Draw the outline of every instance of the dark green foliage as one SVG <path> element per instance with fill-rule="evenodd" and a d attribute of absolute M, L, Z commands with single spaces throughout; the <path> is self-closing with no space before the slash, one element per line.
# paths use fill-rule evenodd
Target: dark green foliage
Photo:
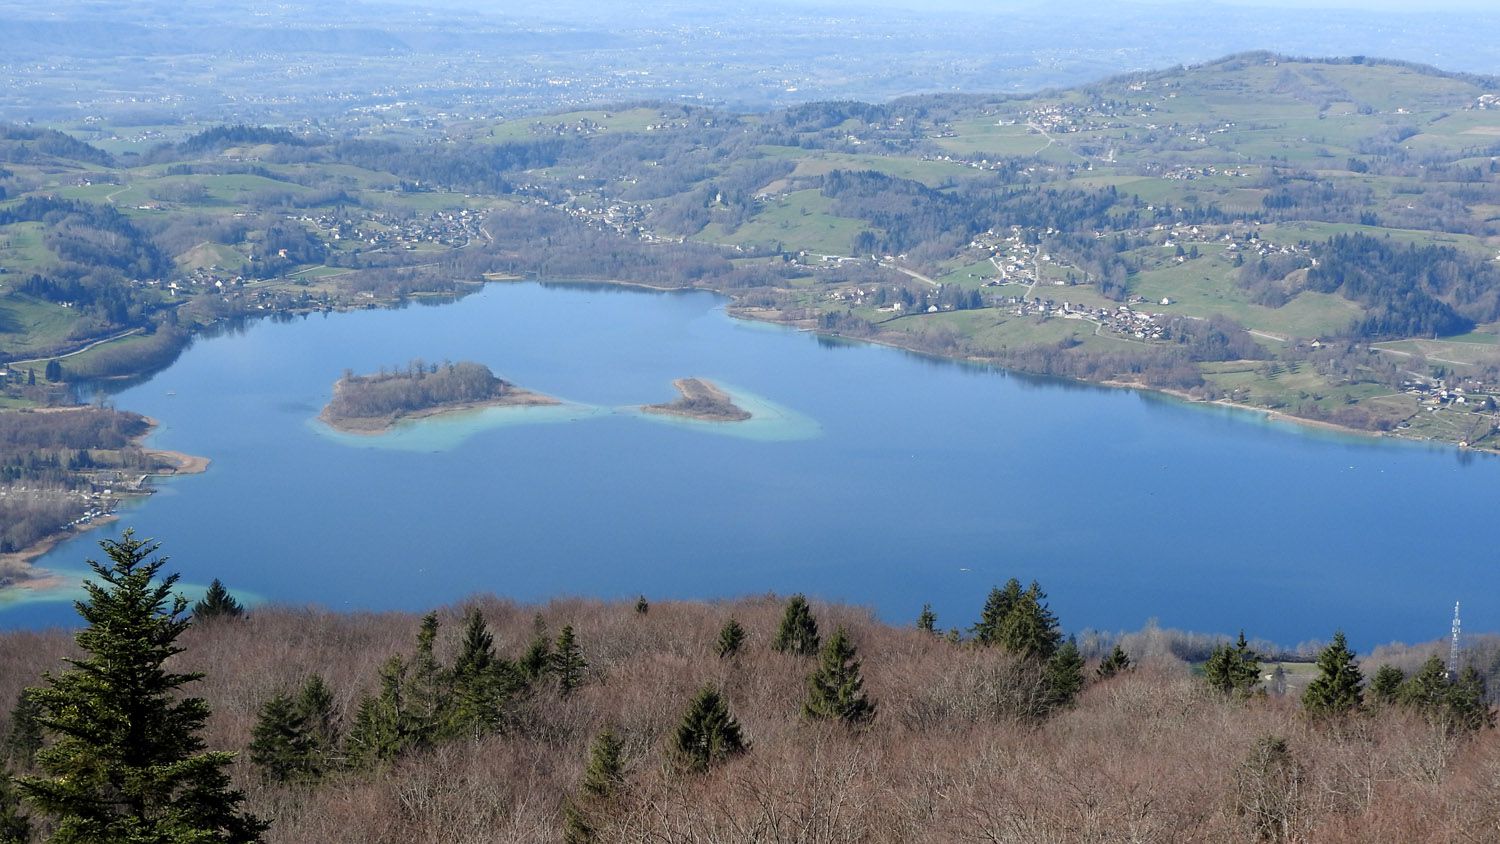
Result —
<path fill-rule="evenodd" d="M 203 699 L 177 696 L 180 689 L 202 675 L 167 672 L 163 663 L 183 650 L 175 642 L 188 625 L 186 600 L 172 595 L 178 576 L 157 577 L 166 559 L 153 556 L 159 547 L 125 532 L 120 540 L 100 543 L 112 563 L 108 566 L 89 560 L 95 579 L 83 583 L 88 599 L 75 604 L 87 626 L 75 636 L 84 657 L 69 660 L 73 667 L 62 674 L 45 676 L 46 686 L 33 691 L 41 711 L 40 723 L 55 739 L 35 756 L 41 775 L 18 779 L 20 790 L 36 812 L 49 818 L 55 831 L 50 839 L 61 844 L 104 842 L 257 842 L 266 825 L 238 809 L 244 795 L 229 788 L 230 753 L 204 751 L 199 734 L 210 712 Z"/>
<path fill-rule="evenodd" d="M 1334 717 L 1346 715 L 1356 712 L 1363 706 L 1363 677 L 1343 633 L 1339 631 L 1335 633 L 1332 643 L 1321 652 L 1316 662 L 1320 673 L 1309 685 L 1302 696 L 1303 708 L 1310 714 L 1321 717 Z"/>
<path fill-rule="evenodd" d="M 748 750 L 748 744 L 743 737 L 740 725 L 732 715 L 718 690 L 710 685 L 702 688 L 690 704 L 674 736 L 673 747 L 679 762 L 686 770 L 694 772 L 706 771 L 709 767 Z"/>
<path fill-rule="evenodd" d="M 932 609 L 931 604 L 924 604 L 917 621 L 917 628 L 926 632 L 932 633 L 935 632 L 936 616 Z"/>
<path fill-rule="evenodd" d="M 1127 671 L 1131 669 L 1133 663 L 1120 645 L 1116 644 L 1111 652 L 1099 665 L 1096 670 L 1096 676 L 1100 679 L 1106 679 Z"/>
<path fill-rule="evenodd" d="M 306 720 L 298 711 L 296 704 L 289 694 L 276 694 L 263 705 L 252 733 L 250 748 L 251 759 L 267 782 L 281 784 L 310 781 L 317 775 L 313 749 Z"/>
<path fill-rule="evenodd" d="M 63 376 L 63 372 L 61 364 L 58 360 L 54 359 L 48 361 L 44 369 L 44 375 L 47 381 L 55 383 L 62 380 Z"/>
<path fill-rule="evenodd" d="M 801 656 L 809 656 L 817 653 L 820 643 L 818 628 L 807 601 L 803 595 L 797 594 L 791 597 L 787 604 L 772 648 L 778 652 L 788 652 Z"/>
<path fill-rule="evenodd" d="M 320 774 L 334 768 L 338 760 L 340 738 L 338 721 L 333 709 L 333 693 L 319 675 L 313 675 L 304 683 L 296 699 L 296 713 L 304 722 L 309 748 L 315 769 Z"/>
<path fill-rule="evenodd" d="M 986 645 L 997 643 L 1001 626 L 1021 596 L 1022 590 L 1019 580 L 1012 578 L 1005 585 L 1003 589 L 999 588 L 992 589 L 981 612 L 981 619 L 971 628 L 977 641 Z"/>
<path fill-rule="evenodd" d="M 550 656 L 550 670 L 557 681 L 560 694 L 566 698 L 582 684 L 585 671 L 588 665 L 576 640 L 572 626 L 568 625 L 563 628 L 557 639 L 555 649 Z"/>
<path fill-rule="evenodd" d="M 451 704 L 451 688 L 442 666 L 436 658 L 434 650 L 439 624 L 436 613 L 428 613 L 420 622 L 416 652 L 411 662 L 403 699 L 407 708 L 407 720 L 414 744 L 420 746 L 430 745 L 449 721 Z"/>
<path fill-rule="evenodd" d="M 590 760 L 577 794 L 564 805 L 564 841 L 568 844 L 586 844 L 595 840 L 599 823 L 609 810 L 624 782 L 623 745 L 611 730 L 606 729 L 598 735 L 591 746 Z"/>
<path fill-rule="evenodd" d="M 636 613 L 643 616 L 649 612 L 649 603 L 643 594 L 637 598 L 635 605 Z"/>
<path fill-rule="evenodd" d="M 541 679 L 548 672 L 551 662 L 551 642 L 546 633 L 546 625 L 542 616 L 537 614 L 534 621 L 535 634 L 528 648 L 519 661 L 518 668 L 524 679 L 530 683 Z"/>
<path fill-rule="evenodd" d="M 1075 642 L 1070 637 L 1054 654 L 1048 661 L 1045 674 L 1045 685 L 1049 710 L 1070 706 L 1083 688 L 1085 663 Z"/>
<path fill-rule="evenodd" d="M 1400 669 L 1388 664 L 1383 664 L 1377 670 L 1372 679 L 1369 689 L 1373 703 L 1380 705 L 1389 705 L 1397 702 L 1400 689 L 1405 680 L 1405 675 Z"/>
<path fill-rule="evenodd" d="M 195 621 L 204 622 L 225 618 L 237 618 L 243 616 L 244 608 L 228 591 L 219 579 L 215 578 L 211 583 L 204 597 L 193 605 L 192 614 Z"/>
<path fill-rule="evenodd" d="M 876 715 L 876 707 L 863 692 L 860 662 L 856 659 L 856 649 L 841 625 L 822 649 L 819 668 L 808 678 L 808 696 L 803 706 L 803 715 L 816 719 L 837 719 L 849 725 L 860 726 L 868 723 Z"/>
<path fill-rule="evenodd" d="M 42 747 L 44 738 L 42 726 L 39 719 L 40 707 L 34 694 L 28 689 L 23 689 L 18 694 L 10 717 L 11 721 L 3 747 L 3 758 L 23 770 L 28 770 L 32 767 L 35 755 Z"/>
<path fill-rule="evenodd" d="M 1216 646 L 1204 666 L 1204 678 L 1210 687 L 1224 694 L 1246 696 L 1252 693 L 1259 681 L 1259 670 L 1260 656 L 1249 647 L 1242 630 L 1233 646 L 1227 644 Z"/>
<path fill-rule="evenodd" d="M 31 829 L 29 820 L 23 814 L 19 796 L 14 788 L 10 773 L 4 766 L 0 764 L 0 844 L 26 844 L 30 841 Z"/>
<path fill-rule="evenodd" d="M 473 739 L 500 728 L 504 705 L 520 684 L 514 667 L 496 656 L 493 645 L 493 638 L 480 611 L 473 607 L 466 616 L 465 629 L 458 656 L 451 673 L 453 700 L 451 734 L 466 736 Z"/>
<path fill-rule="evenodd" d="M 1056 617 L 1051 613 L 1045 602 L 1045 594 L 1034 581 L 1028 589 L 1019 596 L 1002 621 L 996 635 L 996 643 L 1009 652 L 1023 657 L 1044 660 L 1049 659 L 1056 651 L 1061 640 L 1061 635 Z"/>
<path fill-rule="evenodd" d="M 721 659 L 732 657 L 738 654 L 745 640 L 745 630 L 732 616 L 721 629 L 715 648 L 718 655 Z"/>
<path fill-rule="evenodd" d="M 1423 664 L 1422 668 L 1401 686 L 1397 698 L 1401 704 L 1419 713 L 1430 722 L 1451 734 L 1476 731 L 1494 725 L 1494 715 L 1486 700 L 1486 688 L 1482 677 L 1473 667 L 1465 668 L 1457 678 L 1450 679 L 1442 660 L 1433 655 Z"/>
<path fill-rule="evenodd" d="M 350 760 L 354 765 L 367 768 L 393 760 L 416 743 L 416 736 L 411 724 L 404 693 L 407 680 L 407 669 L 404 660 L 398 655 L 390 658 L 380 669 L 379 691 L 374 695 L 367 695 L 360 702 L 349 736 L 347 751 Z"/>

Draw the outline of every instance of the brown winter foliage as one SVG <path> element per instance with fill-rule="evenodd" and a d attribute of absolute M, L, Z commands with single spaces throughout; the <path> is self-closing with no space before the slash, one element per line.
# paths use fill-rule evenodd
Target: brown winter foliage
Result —
<path fill-rule="evenodd" d="M 771 652 L 782 604 L 766 597 L 729 603 L 652 602 L 646 614 L 627 602 L 557 601 L 539 609 L 549 635 L 572 624 L 589 665 L 584 684 L 565 699 L 543 686 L 516 703 L 502 733 L 422 751 L 371 773 L 342 773 L 313 786 L 264 787 L 242 753 L 235 772 L 256 814 L 274 821 L 271 842 L 545 842 L 562 840 L 562 801 L 577 789 L 592 738 L 608 726 L 624 741 L 625 783 L 597 832 L 602 842 L 1246 842 L 1479 842 L 1500 840 L 1500 742 L 1492 730 L 1457 739 L 1393 709 L 1334 724 L 1310 722 L 1291 699 L 1230 700 L 1212 693 L 1179 662 L 1160 659 L 1086 689 L 1073 707 L 1040 721 L 1033 717 L 1037 671 L 999 652 L 881 623 L 862 609 L 814 604 L 821 629 L 846 625 L 863 661 L 865 689 L 880 707 L 876 720 L 863 731 L 804 720 L 799 714 L 813 660 Z M 417 616 L 261 608 L 244 620 L 215 622 L 188 631 L 178 667 L 208 673 L 197 689 L 214 708 L 206 739 L 211 748 L 245 749 L 260 704 L 317 672 L 332 685 L 345 726 L 388 655 L 412 652 Z M 670 766 L 667 743 L 689 699 L 705 682 L 720 685 L 751 746 L 748 752 L 697 776 Z M 8 701 L 72 651 L 66 632 L 13 632 L 0 636 L 0 700 Z M 536 633 L 537 608 L 479 599 L 502 656 L 516 659 Z M 732 614 L 749 633 L 739 656 L 721 661 L 713 647 L 719 630 Z M 464 606 L 442 611 L 437 655 L 451 662 Z"/>

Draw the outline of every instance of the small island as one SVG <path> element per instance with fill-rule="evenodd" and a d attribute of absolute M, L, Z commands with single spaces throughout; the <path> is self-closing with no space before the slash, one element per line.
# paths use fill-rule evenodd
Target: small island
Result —
<path fill-rule="evenodd" d="M 428 364 L 416 359 L 403 369 L 360 376 L 348 371 L 335 383 L 332 398 L 318 418 L 328 426 L 347 433 L 378 434 L 387 431 L 399 421 L 487 407 L 556 405 L 562 403 L 556 399 L 520 388 L 494 375 L 487 366 L 472 362 Z"/>
<path fill-rule="evenodd" d="M 678 400 L 668 403 L 642 406 L 644 412 L 680 416 L 702 421 L 721 422 L 740 422 L 750 419 L 752 415 L 735 404 L 730 396 L 715 384 L 697 377 L 674 380 L 674 385 L 681 395 Z"/>

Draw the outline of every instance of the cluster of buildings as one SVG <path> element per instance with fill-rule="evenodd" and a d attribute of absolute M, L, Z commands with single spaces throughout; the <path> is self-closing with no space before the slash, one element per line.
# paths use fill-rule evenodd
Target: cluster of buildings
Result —
<path fill-rule="evenodd" d="M 287 214 L 286 219 L 317 230 L 329 244 L 350 240 L 366 247 L 414 250 L 425 244 L 456 248 L 466 246 L 481 235 L 485 211 L 466 209 L 434 211 L 425 216 L 402 217 L 379 211 L 370 212 L 358 220 L 333 212 L 318 214 Z"/>

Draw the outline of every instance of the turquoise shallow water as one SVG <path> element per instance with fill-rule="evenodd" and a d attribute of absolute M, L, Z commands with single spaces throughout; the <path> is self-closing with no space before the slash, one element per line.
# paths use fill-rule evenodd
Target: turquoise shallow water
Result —
<path fill-rule="evenodd" d="M 1136 628 L 1154 616 L 1164 625 L 1246 633 L 1294 643 L 1345 628 L 1356 643 L 1442 637 L 1454 600 L 1463 600 L 1469 629 L 1494 629 L 1500 580 L 1494 548 L 1500 462 L 1485 455 L 1302 428 L 1231 409 L 1195 406 L 1150 395 L 1030 378 L 730 319 L 715 296 L 527 283 L 495 285 L 456 303 L 262 322 L 196 342 L 167 370 L 114 396 L 116 403 L 162 421 L 152 444 L 213 458 L 207 474 L 164 481 L 158 494 L 124 512 L 121 524 L 161 540 L 187 584 L 219 578 L 248 598 L 340 608 L 421 608 L 486 591 L 533 601 L 565 594 L 700 598 L 793 590 L 870 605 L 889 620 L 905 622 L 931 601 L 944 627 L 971 624 L 989 587 L 1011 576 L 1041 579 L 1066 627 Z M 493 409 L 422 420 L 380 437 L 341 436 L 314 421 L 341 372 L 401 364 L 412 358 L 480 361 L 514 384 L 568 400 L 562 407 Z M 634 407 L 672 399 L 674 378 L 713 379 L 757 417 L 734 426 L 643 414 Z M 73 623 L 69 595 L 0 602 L 0 626 L 26 627 Z M 98 536 L 86 535 L 59 546 L 41 564 L 76 575 Z"/>

